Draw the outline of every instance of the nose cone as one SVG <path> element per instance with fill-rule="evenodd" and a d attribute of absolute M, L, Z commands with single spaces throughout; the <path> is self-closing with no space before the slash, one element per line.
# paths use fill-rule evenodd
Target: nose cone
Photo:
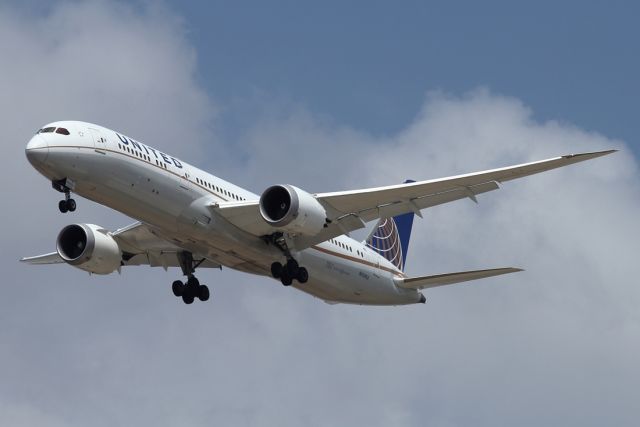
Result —
<path fill-rule="evenodd" d="M 26 156 L 29 162 L 35 167 L 40 165 L 44 163 L 48 155 L 49 149 L 46 141 L 44 137 L 38 134 L 34 135 L 28 143 L 25 150 Z"/>

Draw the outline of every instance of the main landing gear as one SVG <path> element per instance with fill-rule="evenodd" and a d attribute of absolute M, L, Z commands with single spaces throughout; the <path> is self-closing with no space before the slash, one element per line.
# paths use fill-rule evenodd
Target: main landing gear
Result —
<path fill-rule="evenodd" d="M 266 242 L 274 245 L 279 248 L 287 259 L 287 261 L 285 265 L 279 262 L 275 262 L 271 264 L 271 273 L 274 278 L 280 280 L 284 286 L 290 286 L 294 279 L 303 284 L 307 282 L 309 278 L 308 270 L 304 267 L 300 267 L 298 263 L 292 256 L 283 233 L 277 232 L 265 237 Z"/>
<path fill-rule="evenodd" d="M 192 304 L 197 297 L 202 302 L 209 300 L 210 296 L 209 288 L 205 285 L 200 284 L 199 280 L 194 275 L 196 267 L 205 260 L 195 261 L 193 259 L 193 255 L 189 252 L 180 252 L 178 255 L 179 262 L 183 272 L 187 277 L 186 284 L 179 280 L 174 281 L 172 285 L 172 292 L 177 297 L 181 297 L 185 304 Z"/>
<path fill-rule="evenodd" d="M 207 286 L 199 283 L 198 279 L 194 276 L 189 276 L 186 283 L 179 280 L 173 281 L 172 288 L 173 294 L 177 297 L 181 297 L 185 304 L 192 304 L 196 298 L 197 298 L 204 302 L 210 298 L 210 292 Z"/>
<path fill-rule="evenodd" d="M 290 286 L 293 280 L 295 279 L 302 284 L 306 283 L 309 278 L 308 270 L 304 267 L 300 267 L 295 259 L 290 258 L 284 266 L 279 262 L 274 262 L 271 266 L 271 272 L 273 277 L 280 280 L 284 286 Z"/>
<path fill-rule="evenodd" d="M 58 205 L 59 209 L 61 213 L 71 212 L 75 211 L 77 206 L 75 200 L 70 197 L 70 192 L 71 190 L 67 184 L 67 179 L 66 179 L 52 181 L 52 187 L 58 191 L 64 193 L 65 199 L 60 201 Z"/>

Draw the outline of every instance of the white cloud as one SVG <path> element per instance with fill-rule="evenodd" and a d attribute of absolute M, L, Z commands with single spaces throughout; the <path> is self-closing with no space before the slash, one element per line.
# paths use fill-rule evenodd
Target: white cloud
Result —
<path fill-rule="evenodd" d="M 2 220 L 8 227 L 2 244 L 3 296 L 0 300 L 0 364 L 1 424 L 80 425 L 147 424 L 375 425 L 483 425 L 598 424 L 633 425 L 638 415 L 634 397 L 639 374 L 635 366 L 640 352 L 636 253 L 639 248 L 640 178 L 635 160 L 623 144 L 561 122 L 539 123 L 520 101 L 481 90 L 459 97 L 432 93 L 413 122 L 399 134 L 376 138 L 363 131 L 338 126 L 299 107 L 264 116 L 243 131 L 230 158 L 243 158 L 243 163 L 214 162 L 232 179 L 259 191 L 272 182 L 290 182 L 314 192 L 457 174 L 579 151 L 621 148 L 621 153 L 505 185 L 501 190 L 481 197 L 479 207 L 467 201 L 431 209 L 415 226 L 407 265 L 411 275 L 506 265 L 524 266 L 528 271 L 510 277 L 431 290 L 426 305 L 396 308 L 330 306 L 269 280 L 227 271 L 200 272 L 201 279 L 212 286 L 213 302 L 185 307 L 170 295 L 169 284 L 175 275 L 149 269 L 127 270 L 122 276 L 92 277 L 68 267 L 28 268 L 14 262 L 22 255 L 44 251 L 66 221 L 93 221 L 112 227 L 127 220 L 82 200 L 75 216 L 55 215 L 57 195 L 29 168 L 22 150 L 32 131 L 45 122 L 61 118 L 78 118 L 99 122 L 188 159 L 211 151 L 210 140 L 222 151 L 211 128 L 217 106 L 195 83 L 195 54 L 184 35 L 182 23 L 163 10 L 148 6 L 138 11 L 119 3 L 77 2 L 57 4 L 49 15 L 35 18 L 0 8 L 0 52 L 3 58 L 0 111 L 7 120 L 1 145 L 7 164 L 1 173 L 6 186 Z"/>
<path fill-rule="evenodd" d="M 520 422 L 534 401 L 542 412 L 529 415 L 529 423 L 558 422 L 588 424 L 604 414 L 618 417 L 622 425 L 633 419 L 634 412 L 628 397 L 637 378 L 630 354 L 638 355 L 640 349 L 633 338 L 638 328 L 640 294 L 633 279 L 640 273 L 633 259 L 640 249 L 638 224 L 640 179 L 636 162 L 623 143 L 558 122 L 537 123 L 531 111 L 519 101 L 481 89 L 459 98 L 436 93 L 428 96 L 423 110 L 406 130 L 381 140 L 354 130 L 337 128 L 295 107 L 287 118 L 266 119 L 246 133 L 247 161 L 253 182 L 266 175 L 273 180 L 297 183 L 313 192 L 400 182 L 406 178 L 427 179 L 531 161 L 569 153 L 617 148 L 622 150 L 616 155 L 516 182 L 505 183 L 501 190 L 481 197 L 479 207 L 468 200 L 430 210 L 415 223 L 407 270 L 414 275 L 487 267 L 520 266 L 528 270 L 514 276 L 427 292 L 426 310 L 395 309 L 392 316 L 375 310 L 341 309 L 331 312 L 350 337 L 342 341 L 334 338 L 330 352 L 349 360 L 344 371 L 331 367 L 341 377 L 359 370 L 352 394 L 360 396 L 354 404 L 365 402 L 386 402 L 376 415 L 393 408 L 418 416 L 400 424 L 422 424 L 429 420 L 444 424 L 500 424 Z M 284 153 L 292 153 L 296 158 L 283 169 L 270 168 Z M 354 323 L 352 317 L 368 319 L 362 324 Z M 613 349 L 624 349 L 622 356 Z"/>

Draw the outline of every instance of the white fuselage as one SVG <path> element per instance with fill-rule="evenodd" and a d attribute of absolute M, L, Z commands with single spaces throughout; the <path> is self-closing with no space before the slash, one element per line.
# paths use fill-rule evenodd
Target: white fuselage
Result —
<path fill-rule="evenodd" d="M 103 127 L 83 122 L 66 121 L 53 123 L 47 126 L 63 126 L 71 134 L 43 133 L 35 135 L 27 146 L 27 157 L 37 170 L 51 180 L 66 179 L 73 192 L 123 213 L 148 225 L 161 237 L 178 246 L 229 268 L 270 277 L 270 265 L 285 258 L 281 250 L 259 238 L 234 226 L 210 208 L 211 202 L 257 200 L 259 196 L 210 174 L 156 149 Z M 296 288 L 329 302 L 381 305 L 396 305 L 421 302 L 422 295 L 414 290 L 398 288 L 393 280 L 404 275 L 395 266 L 362 243 L 356 241 L 347 236 L 340 236 L 301 251 L 292 250 L 292 255 L 309 271 L 309 281 L 303 284 L 295 283 Z"/>

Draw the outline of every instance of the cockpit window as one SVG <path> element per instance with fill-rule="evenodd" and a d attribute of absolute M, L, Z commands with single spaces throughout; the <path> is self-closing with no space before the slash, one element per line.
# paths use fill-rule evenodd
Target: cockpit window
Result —
<path fill-rule="evenodd" d="M 46 127 L 41 129 L 36 133 L 49 133 L 54 132 L 55 128 L 56 127 Z"/>
<path fill-rule="evenodd" d="M 69 135 L 70 134 L 68 130 L 65 128 L 58 127 L 55 132 L 59 134 L 65 135 Z"/>

